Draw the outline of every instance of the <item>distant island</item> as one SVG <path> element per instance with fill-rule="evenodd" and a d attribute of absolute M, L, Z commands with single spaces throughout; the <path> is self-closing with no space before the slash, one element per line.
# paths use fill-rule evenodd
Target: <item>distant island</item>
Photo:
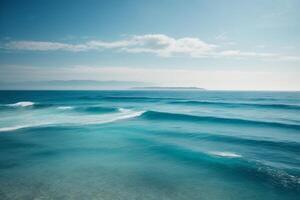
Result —
<path fill-rule="evenodd" d="M 145 82 L 131 81 L 121 81 L 111 80 L 107 81 L 89 80 L 43 80 L 41 81 L 24 81 L 6 82 L 0 81 L 0 90 L 194 90 L 201 91 L 205 90 L 204 88 L 194 87 L 175 87 L 167 86 L 169 87 L 150 86 L 154 84 Z"/>
<path fill-rule="evenodd" d="M 134 87 L 130 89 L 139 90 L 200 90 L 202 91 L 207 89 L 196 87 Z"/>

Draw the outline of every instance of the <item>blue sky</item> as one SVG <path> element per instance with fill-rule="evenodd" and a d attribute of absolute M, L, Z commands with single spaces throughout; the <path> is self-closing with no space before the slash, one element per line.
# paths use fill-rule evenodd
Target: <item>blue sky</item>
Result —
<path fill-rule="evenodd" d="M 294 0 L 279 1 L 273 0 L 242 1 L 238 0 L 167 0 L 139 1 L 135 0 L 95 1 L 47 1 L 43 0 L 35 1 L 9 1 L 1 0 L 0 5 L 0 66 L 1 72 L 0 77 L 2 81 L 53 80 L 97 80 L 144 81 L 163 86 L 196 86 L 211 89 L 266 90 L 300 90 L 300 36 L 300 14 L 298 10 L 300 6 L 300 1 Z"/>

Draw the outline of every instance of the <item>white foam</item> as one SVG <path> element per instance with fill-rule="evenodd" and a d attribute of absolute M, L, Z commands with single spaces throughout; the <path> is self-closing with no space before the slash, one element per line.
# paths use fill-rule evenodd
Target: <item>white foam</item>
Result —
<path fill-rule="evenodd" d="M 118 108 L 119 113 L 120 112 L 124 112 L 122 113 L 127 112 L 131 111 L 131 110 L 123 108 Z"/>
<path fill-rule="evenodd" d="M 24 102 L 19 102 L 12 104 L 8 104 L 8 106 L 19 107 L 25 107 L 34 105 L 34 102 L 26 101 L 22 101 Z"/>
<path fill-rule="evenodd" d="M 237 154 L 233 152 L 211 152 L 209 153 L 217 156 L 226 157 L 238 158 L 243 156 L 238 154 Z"/>
<path fill-rule="evenodd" d="M 115 121 L 133 118 L 141 115 L 146 111 L 134 111 L 127 109 L 126 109 L 119 113 L 99 115 L 76 115 L 72 114 L 72 115 L 66 113 L 58 115 L 57 114 L 53 115 L 52 114 L 48 116 L 45 119 L 45 116 L 42 117 L 40 116 L 35 119 L 31 119 L 31 122 L 25 121 L 21 122 L 23 123 L 18 125 L 7 127 L 0 127 L 0 132 L 14 131 L 19 129 L 26 128 L 41 126 L 58 125 L 76 125 L 101 124 L 110 123 Z M 35 122 L 33 124 L 32 121 L 33 121 Z"/>
<path fill-rule="evenodd" d="M 116 121 L 125 119 L 134 118 L 142 115 L 145 111 L 135 111 L 127 110 L 127 108 L 125 112 L 124 110 L 121 114 L 117 115 L 113 114 L 113 115 L 103 115 L 103 117 L 105 116 L 105 118 L 92 120 L 85 123 L 83 124 L 99 124 L 115 122 Z"/>
<path fill-rule="evenodd" d="M 57 108 L 57 109 L 62 110 L 69 110 L 74 108 L 71 106 L 60 106 L 58 107 Z"/>
<path fill-rule="evenodd" d="M 114 121 L 116 120 L 125 119 L 137 117 L 142 115 L 145 111 L 135 111 L 137 112 L 133 112 L 126 114 L 128 115 L 124 115 L 116 117 Z"/>
<path fill-rule="evenodd" d="M 12 131 L 24 128 L 29 127 L 27 126 L 14 126 L 12 127 L 6 127 L 0 128 L 0 132 L 5 132 Z"/>

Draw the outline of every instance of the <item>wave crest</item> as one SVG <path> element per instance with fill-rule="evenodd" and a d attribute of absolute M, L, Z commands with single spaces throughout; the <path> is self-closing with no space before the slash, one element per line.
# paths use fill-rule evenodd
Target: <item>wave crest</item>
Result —
<path fill-rule="evenodd" d="M 242 155 L 234 153 L 235 152 L 218 152 L 212 151 L 214 152 L 209 152 L 210 154 L 223 157 L 238 158 L 242 157 Z"/>
<path fill-rule="evenodd" d="M 8 106 L 17 107 L 25 107 L 32 106 L 36 103 L 28 101 L 21 101 L 23 102 L 19 102 L 12 104 L 8 104 Z"/>
<path fill-rule="evenodd" d="M 61 117 L 53 118 L 51 119 L 53 120 L 46 121 L 40 120 L 40 118 L 35 121 L 34 123 L 30 124 L 22 124 L 6 127 L 0 127 L 0 132 L 8 132 L 17 130 L 25 128 L 33 128 L 43 126 L 47 126 L 68 125 L 81 125 L 100 124 L 111 123 L 116 121 L 133 118 L 141 116 L 145 111 L 135 111 L 127 109 L 121 109 L 121 111 L 117 113 L 113 113 L 100 115 L 75 115 L 77 116 L 71 115 L 64 115 L 63 121 Z"/>
<path fill-rule="evenodd" d="M 276 104 L 258 103 L 231 102 L 211 101 L 171 101 L 168 103 L 173 104 L 180 104 L 194 106 L 205 105 L 220 106 L 235 107 L 239 106 L 250 107 L 262 108 L 279 109 L 299 110 L 300 110 L 300 106 L 299 105 L 287 104 Z"/>
<path fill-rule="evenodd" d="M 58 107 L 57 108 L 57 109 L 62 110 L 70 110 L 74 108 L 71 106 L 60 106 Z"/>
<path fill-rule="evenodd" d="M 148 111 L 143 114 L 144 119 L 145 118 L 151 120 L 167 120 L 180 121 L 201 122 L 221 123 L 226 124 L 233 124 L 235 125 L 240 124 L 245 125 L 264 126 L 268 127 L 287 128 L 295 129 L 299 130 L 300 129 L 300 125 L 294 124 L 282 123 L 278 122 L 260 121 L 244 119 L 236 118 L 228 118 L 209 116 L 200 116 L 184 114 L 172 113 L 164 112 L 152 111 Z"/>

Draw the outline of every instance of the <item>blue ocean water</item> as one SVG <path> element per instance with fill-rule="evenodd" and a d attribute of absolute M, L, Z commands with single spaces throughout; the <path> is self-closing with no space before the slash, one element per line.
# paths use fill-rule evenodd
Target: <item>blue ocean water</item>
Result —
<path fill-rule="evenodd" d="M 136 199 L 205 200 L 220 199 L 224 200 L 247 199 L 275 200 L 300 199 L 300 92 L 232 92 L 210 91 L 0 91 L 0 199 Z"/>

